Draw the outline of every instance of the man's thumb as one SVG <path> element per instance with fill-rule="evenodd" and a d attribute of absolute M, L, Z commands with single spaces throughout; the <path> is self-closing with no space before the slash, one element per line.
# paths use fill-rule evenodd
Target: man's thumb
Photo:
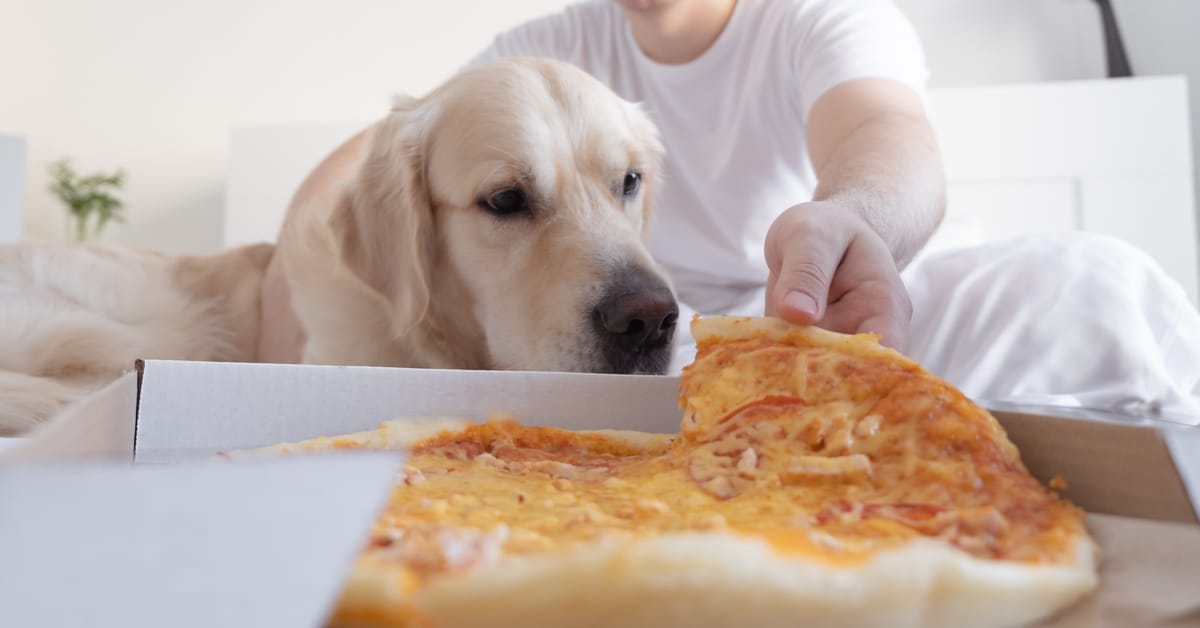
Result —
<path fill-rule="evenodd" d="M 776 311 L 779 316 L 794 323 L 807 325 L 819 322 L 824 314 L 831 275 L 817 264 L 809 261 L 788 263 L 786 259 L 775 284 Z"/>

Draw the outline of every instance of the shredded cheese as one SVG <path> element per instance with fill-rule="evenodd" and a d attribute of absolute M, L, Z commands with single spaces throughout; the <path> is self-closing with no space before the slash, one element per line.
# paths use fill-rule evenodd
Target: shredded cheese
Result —
<path fill-rule="evenodd" d="M 802 479 L 814 476 L 827 476 L 857 474 L 869 474 L 871 469 L 870 460 L 864 454 L 852 454 L 847 456 L 827 457 L 813 455 L 793 457 L 785 472 L 785 478 L 796 479 Z"/>
<path fill-rule="evenodd" d="M 680 438 L 640 446 L 615 438 L 499 421 L 441 434 L 417 445 L 364 554 L 402 564 L 420 580 L 509 556 L 552 552 L 599 540 L 713 529 L 758 536 L 782 551 L 803 553 L 834 563 L 850 563 L 918 537 L 939 538 L 975 556 L 1037 562 L 1069 561 L 1071 548 L 1065 541 L 1082 526 L 1079 512 L 1028 476 L 994 419 L 948 387 L 909 364 L 856 360 L 826 348 L 794 346 L 764 338 L 702 345 L 696 361 L 684 373 L 681 400 L 684 411 Z"/>

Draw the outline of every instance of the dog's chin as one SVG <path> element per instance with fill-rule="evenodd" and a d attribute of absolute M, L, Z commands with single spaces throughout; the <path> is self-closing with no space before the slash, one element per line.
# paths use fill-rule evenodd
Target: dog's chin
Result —
<path fill-rule="evenodd" d="M 503 370 L 515 370 L 545 372 L 572 372 L 616 374 L 662 375 L 668 372 L 673 358 L 674 330 L 669 334 L 632 351 L 597 332 L 553 334 L 559 342 L 548 345 L 544 342 L 540 351 L 530 355 L 523 355 L 519 352 L 499 346 L 490 350 L 494 357 L 488 368 Z M 537 344 L 531 340 L 528 344 Z"/>
<path fill-rule="evenodd" d="M 672 356 L 672 344 L 668 341 L 664 349 L 656 350 L 635 360 L 628 371 L 622 370 L 614 370 L 609 372 L 648 375 L 663 375 L 668 372 Z"/>
<path fill-rule="evenodd" d="M 590 351 L 581 352 L 564 359 L 542 364 L 510 364 L 498 362 L 492 367 L 501 370 L 512 370 L 614 374 L 661 375 L 668 373 L 672 356 L 672 344 L 669 340 L 664 346 L 631 356 L 610 356 L 605 354 L 598 345 Z"/>
<path fill-rule="evenodd" d="M 636 351 L 623 351 L 602 339 L 597 339 L 595 356 L 587 367 L 581 370 L 598 373 L 660 375 L 667 373 L 673 353 L 673 339 L 669 336 Z"/>

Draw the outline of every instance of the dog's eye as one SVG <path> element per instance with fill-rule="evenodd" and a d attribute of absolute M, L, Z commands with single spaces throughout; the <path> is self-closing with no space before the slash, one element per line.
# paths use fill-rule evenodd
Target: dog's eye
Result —
<path fill-rule="evenodd" d="M 523 191 L 519 189 L 506 189 L 492 195 L 480 204 L 484 209 L 494 214 L 504 216 L 529 210 L 526 197 Z"/>
<path fill-rule="evenodd" d="M 632 197 L 639 191 L 641 177 L 639 173 L 635 172 L 630 172 L 625 175 L 623 185 L 623 195 L 627 197 Z"/>

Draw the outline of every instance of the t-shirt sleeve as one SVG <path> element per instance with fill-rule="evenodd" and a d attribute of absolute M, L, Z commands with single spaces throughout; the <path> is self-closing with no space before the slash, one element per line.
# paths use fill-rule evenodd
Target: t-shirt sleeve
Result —
<path fill-rule="evenodd" d="M 531 57 L 545 57 L 574 63 L 578 52 L 579 30 L 580 26 L 577 12 L 572 6 L 562 11 L 531 20 L 495 36 L 491 43 L 471 60 L 466 67 L 471 67 L 501 58 L 522 56 Z"/>
<path fill-rule="evenodd" d="M 808 0 L 794 3 L 789 26 L 793 43 L 792 74 L 790 78 L 799 88 L 799 102 L 803 116 L 807 117 L 814 103 L 827 91 L 840 83 L 859 78 L 881 78 L 895 80 L 911 86 L 923 99 L 929 73 L 921 43 L 913 26 L 891 0 Z"/>

